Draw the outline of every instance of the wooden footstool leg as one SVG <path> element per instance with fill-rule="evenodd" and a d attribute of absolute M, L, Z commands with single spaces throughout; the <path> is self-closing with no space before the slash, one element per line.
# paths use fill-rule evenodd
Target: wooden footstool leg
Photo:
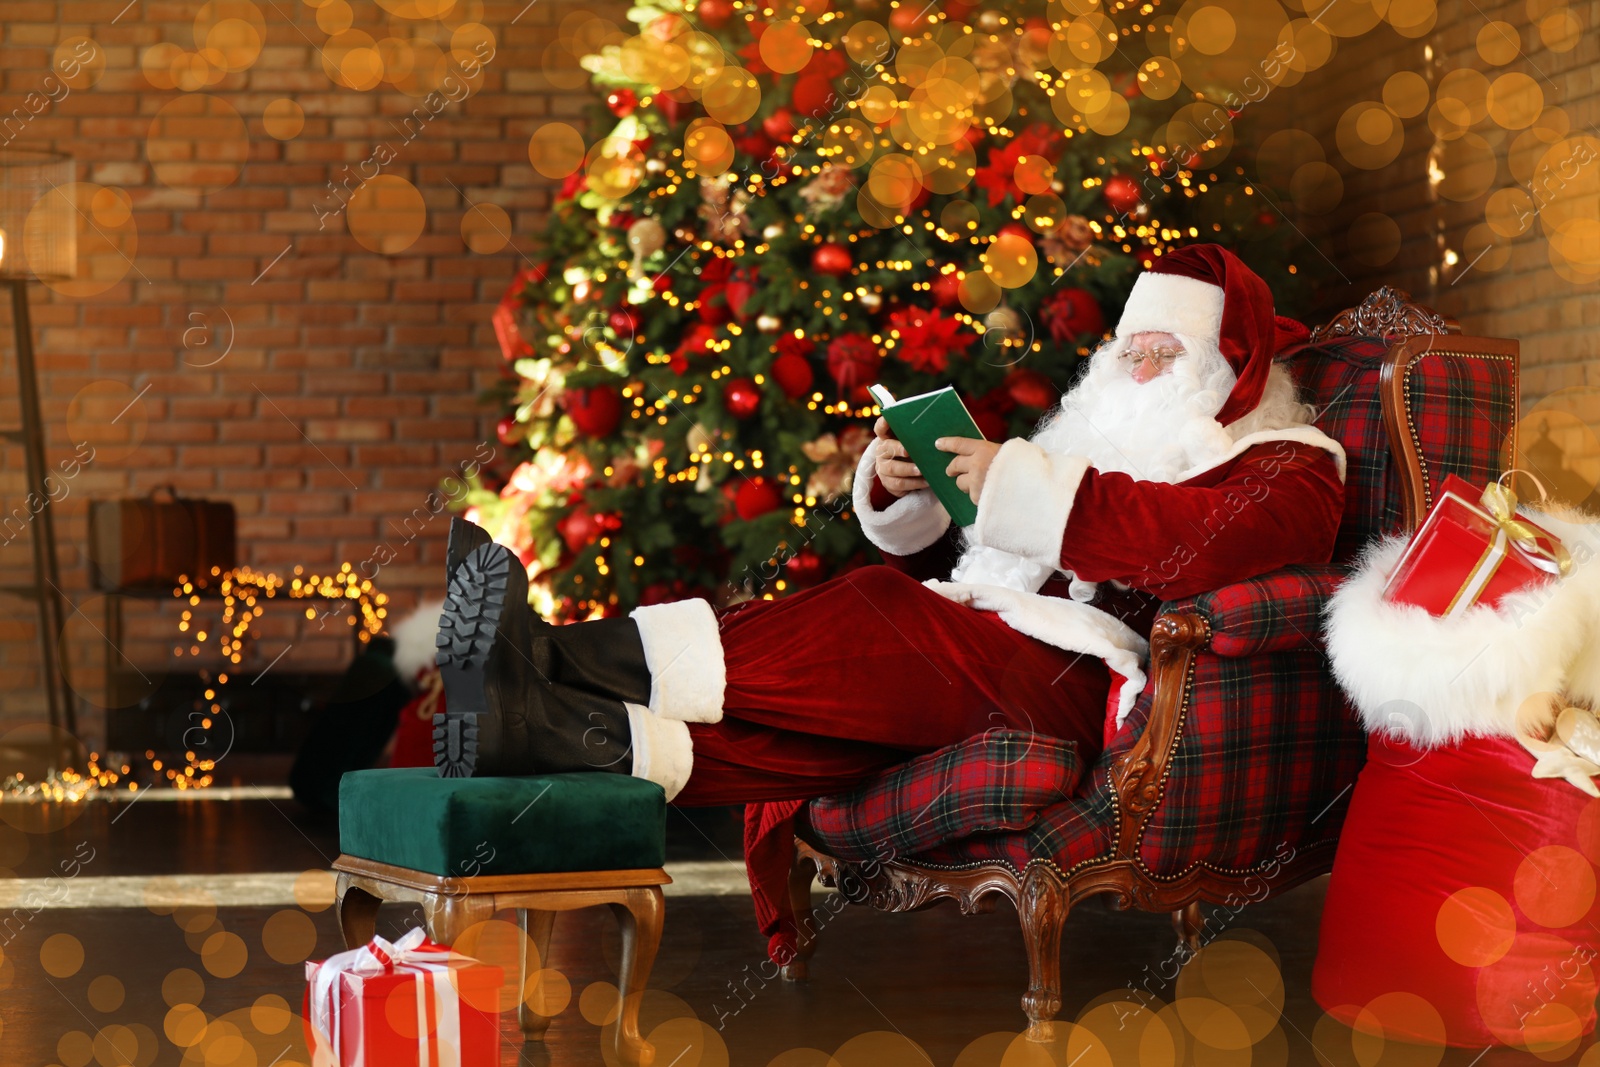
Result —
<path fill-rule="evenodd" d="M 382 900 L 363 889 L 354 886 L 350 875 L 341 873 L 336 880 L 336 913 L 346 949 L 354 948 L 369 943 L 375 934 L 376 917 Z"/>
<path fill-rule="evenodd" d="M 664 918 L 664 897 L 660 886 L 628 888 L 626 904 L 611 904 L 621 926 L 621 971 L 619 978 L 621 1009 L 617 1025 L 617 1054 L 622 1061 L 636 1067 L 649 1067 L 654 1058 L 654 1048 L 641 1038 L 638 1028 L 639 1005 L 658 949 Z"/>
<path fill-rule="evenodd" d="M 521 942 L 519 963 L 523 998 L 518 1008 L 520 1026 L 528 1040 L 542 1040 L 552 1021 L 551 1017 L 528 1003 L 527 984 L 531 965 L 536 964 L 540 969 L 549 967 L 549 949 L 556 912 L 530 909 L 518 909 L 519 924 L 525 936 Z M 536 994 L 538 1007 L 542 1009 L 547 1006 L 542 985 Z M 536 960 L 529 960 L 529 940 L 538 956 Z"/>
<path fill-rule="evenodd" d="M 424 902 L 424 916 L 428 937 L 437 944 L 450 946 L 472 925 L 492 918 L 494 912 L 493 895 L 474 895 L 448 892 L 429 895 Z"/>

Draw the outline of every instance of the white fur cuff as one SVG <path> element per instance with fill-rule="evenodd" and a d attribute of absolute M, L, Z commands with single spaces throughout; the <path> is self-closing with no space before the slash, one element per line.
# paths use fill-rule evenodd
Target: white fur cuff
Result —
<path fill-rule="evenodd" d="M 629 719 L 633 761 L 632 776 L 648 780 L 662 786 L 669 802 L 683 789 L 692 771 L 692 740 L 685 723 L 659 717 L 637 704 L 625 703 Z"/>
<path fill-rule="evenodd" d="M 1143 332 L 1161 332 L 1197 336 L 1214 345 L 1219 340 L 1224 301 L 1224 289 L 1210 283 L 1181 275 L 1146 271 L 1137 277 L 1116 329 L 1116 336 L 1120 338 Z"/>
<path fill-rule="evenodd" d="M 974 542 L 1053 567 L 1059 564 L 1065 528 L 1078 488 L 1089 466 L 1087 458 L 1048 452 L 1026 439 L 1013 438 L 1000 447 L 988 469 L 978 503 L 978 514 L 970 535 Z"/>
<path fill-rule="evenodd" d="M 684 722 L 717 722 L 722 718 L 725 683 L 725 668 L 718 624 L 711 606 L 702 599 L 687 600 L 638 607 L 629 615 L 637 624 L 651 676 L 650 712 L 664 718 Z"/>
<path fill-rule="evenodd" d="M 871 542 L 883 552 L 898 556 L 908 556 L 930 546 L 944 536 L 951 523 L 950 517 L 931 489 L 921 489 L 900 497 L 882 511 L 873 509 L 870 499 L 879 439 L 875 437 L 864 451 L 854 478 L 852 490 L 855 511 L 863 531 Z"/>

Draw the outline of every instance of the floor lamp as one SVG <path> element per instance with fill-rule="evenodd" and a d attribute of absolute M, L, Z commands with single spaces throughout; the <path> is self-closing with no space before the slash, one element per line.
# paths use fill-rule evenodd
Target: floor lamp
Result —
<path fill-rule="evenodd" d="M 32 585 L 5 587 L 2 591 L 36 601 L 38 611 L 42 682 L 46 691 L 51 726 L 76 734 L 75 700 L 68 682 L 67 650 L 62 638 L 65 620 L 50 494 L 46 481 L 45 431 L 40 403 L 29 309 L 28 282 L 36 278 L 72 278 L 76 272 L 76 220 L 71 185 L 76 176 L 72 158 L 60 152 L 0 148 L 0 282 L 9 291 L 19 392 L 20 427 L 1 431 L 4 437 L 23 448 L 28 496 L 24 505 L 33 546 L 34 578 Z M 5 513 L 7 537 L 17 509 Z"/>

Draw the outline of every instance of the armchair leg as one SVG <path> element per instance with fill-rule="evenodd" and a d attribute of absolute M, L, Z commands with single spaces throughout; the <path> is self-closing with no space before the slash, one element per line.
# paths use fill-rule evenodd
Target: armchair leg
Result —
<path fill-rule="evenodd" d="M 811 891 L 816 872 L 815 865 L 796 854 L 792 864 L 788 881 L 788 891 L 797 926 L 797 950 L 795 958 L 782 968 L 781 973 L 784 981 L 803 981 L 809 978 L 809 960 L 815 949 L 818 931 L 811 913 L 812 905 Z"/>
<path fill-rule="evenodd" d="M 1201 949 L 1201 933 L 1204 923 L 1199 901 L 1193 901 L 1172 913 L 1173 926 L 1182 947 L 1186 949 L 1188 957 L 1194 956 Z"/>
<path fill-rule="evenodd" d="M 1029 989 L 1022 999 L 1022 1006 L 1028 1020 L 1027 1040 L 1048 1044 L 1054 1037 L 1053 1022 L 1061 1006 L 1060 936 L 1070 905 L 1066 890 L 1054 873 L 1043 865 L 1034 865 L 1024 876 L 1018 901 L 1018 909 L 1029 965 Z"/>

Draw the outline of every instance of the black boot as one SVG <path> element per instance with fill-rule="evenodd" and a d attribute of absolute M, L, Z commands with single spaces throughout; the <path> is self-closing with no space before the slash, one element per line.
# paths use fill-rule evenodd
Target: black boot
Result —
<path fill-rule="evenodd" d="M 493 543 L 474 548 L 452 573 L 440 623 L 437 659 L 445 689 L 445 711 L 434 716 L 434 759 L 440 774 L 446 777 L 522 775 L 583 770 L 610 770 L 631 773 L 631 740 L 627 712 L 621 700 L 563 683 L 553 677 L 555 641 L 533 640 L 534 631 L 559 630 L 537 619 L 527 604 L 526 573 L 510 550 Z"/>
<path fill-rule="evenodd" d="M 552 627 L 537 632 L 534 646 L 546 645 L 541 658 L 549 664 L 549 676 L 553 682 L 643 706 L 649 706 L 651 694 L 651 676 L 638 626 L 632 618 L 618 617 Z"/>

